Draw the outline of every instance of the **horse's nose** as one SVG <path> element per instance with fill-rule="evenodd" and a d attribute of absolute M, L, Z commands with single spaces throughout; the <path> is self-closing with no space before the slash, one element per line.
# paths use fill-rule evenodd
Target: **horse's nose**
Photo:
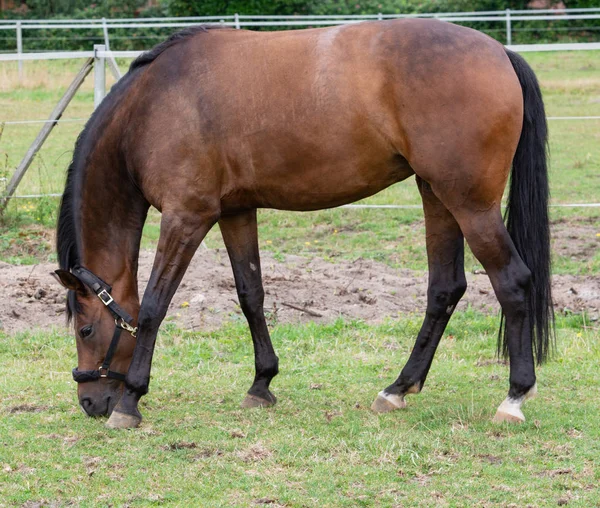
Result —
<path fill-rule="evenodd" d="M 80 399 L 80 406 L 86 415 L 90 416 L 94 416 L 93 409 L 93 403 L 90 397 L 84 397 Z"/>
<path fill-rule="evenodd" d="M 82 409 L 86 415 L 94 417 L 99 416 L 106 416 L 108 413 L 108 408 L 110 401 L 110 397 L 109 397 L 95 403 L 92 398 L 88 397 L 80 397 L 80 405 Z"/>

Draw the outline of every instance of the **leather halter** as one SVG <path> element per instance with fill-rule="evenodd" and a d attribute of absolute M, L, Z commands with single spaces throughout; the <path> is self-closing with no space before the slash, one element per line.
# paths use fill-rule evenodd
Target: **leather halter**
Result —
<path fill-rule="evenodd" d="M 115 321 L 115 328 L 112 339 L 102 365 L 99 369 L 82 371 L 75 367 L 72 372 L 74 380 L 78 383 L 82 383 L 95 381 L 101 378 L 109 378 L 124 381 L 126 376 L 125 374 L 114 372 L 109 369 L 113 356 L 116 351 L 122 330 L 127 330 L 135 339 L 138 328 L 133 326 L 134 319 L 121 307 L 115 302 L 111 295 L 112 288 L 100 278 L 84 267 L 77 266 L 72 269 L 72 273 L 91 290 L 92 290 L 112 314 Z"/>

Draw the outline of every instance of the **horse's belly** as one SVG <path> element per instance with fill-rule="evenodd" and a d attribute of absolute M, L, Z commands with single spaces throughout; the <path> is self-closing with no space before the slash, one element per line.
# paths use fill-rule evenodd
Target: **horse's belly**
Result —
<path fill-rule="evenodd" d="M 262 178 L 260 183 L 253 189 L 254 203 L 256 207 L 303 211 L 322 209 L 344 205 L 370 196 L 414 174 L 412 169 L 403 157 L 396 156 L 387 161 L 365 165 L 354 165 L 342 163 L 323 165 L 316 165 L 310 168 L 289 168 L 284 171 L 274 171 Z"/>

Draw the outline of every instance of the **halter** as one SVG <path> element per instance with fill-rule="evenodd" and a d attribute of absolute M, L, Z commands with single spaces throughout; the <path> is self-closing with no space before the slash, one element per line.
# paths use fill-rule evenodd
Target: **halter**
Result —
<path fill-rule="evenodd" d="M 135 339 L 137 331 L 137 327 L 132 326 L 134 319 L 122 308 L 115 302 L 111 295 L 111 286 L 87 269 L 83 267 L 77 266 L 72 269 L 72 273 L 83 283 L 94 292 L 111 313 L 115 321 L 115 328 L 111 342 L 102 365 L 99 369 L 82 371 L 75 367 L 72 372 L 74 380 L 78 383 L 82 383 L 95 381 L 101 378 L 106 378 L 115 379 L 121 381 L 125 380 L 126 375 L 112 371 L 109 368 L 111 362 L 118 345 L 122 330 L 127 330 Z"/>

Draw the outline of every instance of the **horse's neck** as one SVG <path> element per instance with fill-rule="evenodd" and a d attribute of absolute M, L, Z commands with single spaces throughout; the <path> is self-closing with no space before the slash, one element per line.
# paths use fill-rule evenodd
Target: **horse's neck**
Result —
<path fill-rule="evenodd" d="M 137 267 L 141 235 L 148 208 L 148 204 L 123 169 L 119 167 L 118 162 L 108 157 L 95 166 L 90 165 L 81 192 L 80 224 L 81 236 L 82 264 L 102 278 L 108 283 L 137 291 Z"/>

